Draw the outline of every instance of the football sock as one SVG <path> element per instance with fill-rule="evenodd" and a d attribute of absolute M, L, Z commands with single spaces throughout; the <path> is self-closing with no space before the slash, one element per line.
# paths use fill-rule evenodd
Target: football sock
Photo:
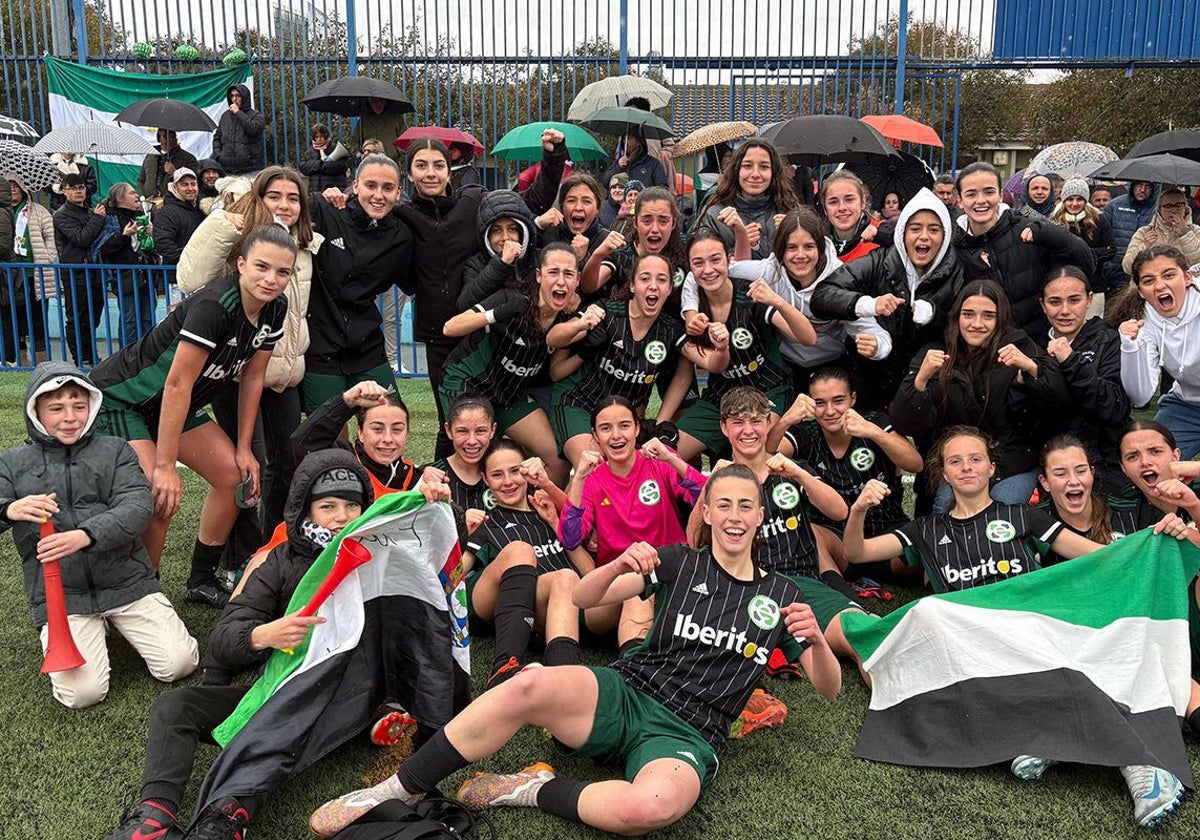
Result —
<path fill-rule="evenodd" d="M 547 666 L 580 664 L 580 646 L 578 641 L 566 636 L 560 636 L 551 640 L 546 644 L 542 662 Z"/>
<path fill-rule="evenodd" d="M 467 766 L 468 762 L 449 741 L 443 729 L 440 729 L 406 761 L 394 776 L 403 787 L 404 791 L 414 795 L 422 795 L 435 787 L 440 781 Z"/>
<path fill-rule="evenodd" d="M 533 630 L 537 583 L 537 572 L 534 566 L 520 565 L 509 568 L 501 575 L 496 600 L 494 619 L 496 656 L 493 666 L 493 672 L 512 657 L 522 661 L 527 652 Z"/>
<path fill-rule="evenodd" d="M 191 564 L 191 571 L 187 582 L 187 586 L 194 586 L 215 579 L 215 573 L 225 549 L 225 543 L 209 546 L 197 540 L 194 546 Z"/>
<path fill-rule="evenodd" d="M 560 777 L 555 777 L 544 784 L 538 789 L 536 799 L 537 807 L 546 812 L 576 822 L 580 822 L 578 807 L 580 796 L 587 783 Z"/>

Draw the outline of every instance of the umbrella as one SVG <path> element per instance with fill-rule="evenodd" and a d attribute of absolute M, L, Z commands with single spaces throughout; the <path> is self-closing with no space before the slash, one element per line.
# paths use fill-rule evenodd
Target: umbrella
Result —
<path fill-rule="evenodd" d="M 116 121 L 138 126 L 177 131 L 214 131 L 217 125 L 205 111 L 188 102 L 164 98 L 137 101 L 121 110 L 115 117 Z"/>
<path fill-rule="evenodd" d="M 35 138 L 40 136 L 38 132 L 28 123 L 5 115 L 0 115 L 0 135 Z"/>
<path fill-rule="evenodd" d="M 89 122 L 56 129 L 45 135 L 34 145 L 34 149 L 46 153 L 121 154 L 136 155 L 157 154 L 158 150 L 141 135 L 131 130 L 107 123 Z"/>
<path fill-rule="evenodd" d="M 1167 153 L 1138 157 L 1128 157 L 1109 164 L 1091 173 L 1093 178 L 1105 178 L 1128 181 L 1140 180 L 1171 185 L 1200 185 L 1200 163 L 1185 157 Z"/>
<path fill-rule="evenodd" d="M 437 126 L 415 126 L 407 129 L 394 141 L 394 145 L 405 151 L 415 141 L 421 138 L 433 138 L 448 146 L 452 144 L 467 145 L 471 146 L 473 155 L 481 154 L 484 150 L 484 144 L 472 135 L 458 128 L 448 128 Z"/>
<path fill-rule="evenodd" d="M 610 106 L 623 106 L 633 97 L 642 97 L 648 100 L 652 110 L 664 108 L 670 103 L 673 95 L 669 89 L 651 79 L 629 75 L 611 76 L 589 84 L 578 92 L 568 109 L 567 119 L 578 122 L 587 118 L 599 109 Z"/>
<path fill-rule="evenodd" d="M 875 128 L 888 140 L 940 147 L 944 146 L 942 139 L 932 127 L 903 115 L 891 114 L 893 115 L 871 115 L 860 117 L 861 121 Z"/>
<path fill-rule="evenodd" d="M 1011 193 L 1015 196 L 1020 196 L 1023 194 L 1025 179 L 1026 169 L 1019 169 L 1002 185 L 1002 191 Z"/>
<path fill-rule="evenodd" d="M 576 162 L 584 162 L 608 159 L 608 154 L 591 135 L 579 127 L 568 123 L 538 122 L 517 127 L 506 133 L 492 150 L 492 155 L 497 158 L 510 161 L 531 162 L 541 160 L 543 153 L 541 136 L 545 130 L 551 129 L 563 132 L 570 159 Z"/>
<path fill-rule="evenodd" d="M 375 98 L 385 100 L 386 104 L 383 113 L 415 113 L 415 108 L 400 89 L 385 81 L 359 76 L 351 76 L 333 79 L 320 84 L 310 90 L 301 101 L 312 111 L 336 114 L 351 117 L 359 117 L 369 110 L 368 99 Z"/>
<path fill-rule="evenodd" d="M 809 115 L 786 120 L 762 132 L 761 136 L 773 144 L 791 163 L 813 167 L 829 163 L 861 161 L 872 156 L 899 154 L 876 129 L 854 118 L 836 115 Z"/>
<path fill-rule="evenodd" d="M 753 135 L 758 129 L 751 123 L 742 121 L 715 122 L 697 129 L 678 142 L 673 149 L 673 155 L 678 158 L 686 157 L 698 153 L 711 146 L 744 138 Z"/>
<path fill-rule="evenodd" d="M 1140 157 L 1167 152 L 1180 156 L 1200 161 L 1200 131 L 1194 130 L 1173 130 L 1158 133 L 1146 138 L 1132 148 L 1126 158 Z"/>
<path fill-rule="evenodd" d="M 583 126 L 601 134 L 622 135 L 635 128 L 643 137 L 650 139 L 660 139 L 673 136 L 674 132 L 671 126 L 655 114 L 637 108 L 612 106 L 599 109 L 582 121 Z"/>
<path fill-rule="evenodd" d="M 59 182 L 62 174 L 46 155 L 39 152 L 28 146 L 12 140 L 0 140 L 0 177 L 16 175 L 20 180 L 28 192 L 36 192 Z"/>
<path fill-rule="evenodd" d="M 901 151 L 897 156 L 877 156 L 858 162 L 845 164 L 845 168 L 857 174 L 864 182 L 870 192 L 874 207 L 882 206 L 883 199 L 889 192 L 895 192 L 900 198 L 902 205 L 908 202 L 922 188 L 932 189 L 935 181 L 935 175 L 926 162 L 914 155 Z"/>
<path fill-rule="evenodd" d="M 1081 141 L 1069 141 L 1047 147 L 1034 156 L 1026 170 L 1026 179 L 1030 178 L 1034 175 L 1057 175 L 1065 179 L 1074 176 L 1087 177 L 1100 167 L 1117 160 L 1118 156 L 1113 150 L 1103 145 Z"/>

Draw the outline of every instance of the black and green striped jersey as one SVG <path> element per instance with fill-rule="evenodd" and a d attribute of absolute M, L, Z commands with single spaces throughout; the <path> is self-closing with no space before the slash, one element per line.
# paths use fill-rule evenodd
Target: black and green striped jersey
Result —
<path fill-rule="evenodd" d="M 488 493 L 486 485 L 481 479 L 474 484 L 467 483 L 460 477 L 450 465 L 447 459 L 440 459 L 433 462 L 431 466 L 444 472 L 448 477 L 452 503 L 456 505 L 463 510 L 474 509 L 483 510 L 485 493 Z"/>
<path fill-rule="evenodd" d="M 765 515 L 760 530 L 762 541 L 755 560 L 762 568 L 794 576 L 819 577 L 819 561 L 817 547 L 810 517 L 813 512 L 801 484 L 793 478 L 772 474 L 763 483 L 766 499 Z"/>
<path fill-rule="evenodd" d="M 701 399 L 718 405 L 723 394 L 735 386 L 751 386 L 767 394 L 781 387 L 790 387 L 792 378 L 783 361 L 779 348 L 779 340 L 773 320 L 778 311 L 775 307 L 753 302 L 748 293 L 749 284 L 744 281 L 735 281 L 733 301 L 728 316 L 724 321 L 729 333 L 729 364 L 721 373 L 710 373 Z M 702 304 L 701 311 L 709 315 L 706 307 Z"/>
<path fill-rule="evenodd" d="M 609 301 L 603 304 L 606 314 L 604 319 L 575 345 L 575 349 L 585 360 L 576 385 L 565 396 L 565 403 L 591 412 L 599 400 L 608 395 L 620 395 L 629 399 L 634 406 L 643 407 L 648 403 L 656 380 L 663 376 L 673 377 L 677 366 L 680 348 L 687 338 L 683 323 L 674 316 L 660 314 L 641 339 L 634 339 L 626 302 Z"/>
<path fill-rule="evenodd" d="M 1109 528 L 1114 542 L 1146 528 L 1154 527 L 1166 514 L 1147 500 L 1143 494 L 1132 485 L 1122 492 L 1109 497 L 1108 502 L 1110 509 Z M 1054 520 L 1062 523 L 1064 528 L 1091 540 L 1090 534 L 1072 526 L 1063 520 L 1051 499 L 1040 503 L 1038 507 L 1043 510 Z M 1065 559 L 1052 552 L 1044 560 L 1043 565 L 1051 565 L 1061 562 Z M 1187 523 L 1192 519 L 1186 510 L 1179 508 L 1175 513 Z"/>
<path fill-rule="evenodd" d="M 752 581 L 736 580 L 723 569 L 708 549 L 691 549 L 681 544 L 658 548 L 660 564 L 647 578 L 643 597 L 655 596 L 654 625 L 640 647 L 611 666 L 634 689 L 653 698 L 685 722 L 699 731 L 718 753 L 723 750 L 732 721 L 740 714 L 754 687 L 762 678 L 771 650 L 781 648 L 790 661 L 799 657 L 807 645 L 787 634 L 782 607 L 805 600 L 796 584 L 770 571 Z"/>
<path fill-rule="evenodd" d="M 489 325 L 465 338 L 451 354 L 446 363 L 447 378 L 464 379 L 465 389 L 483 395 L 496 407 L 508 407 L 522 397 L 530 384 L 546 370 L 551 355 L 545 334 L 531 326 L 526 314 L 529 304 L 528 296 L 515 290 L 505 289 L 493 294 L 472 309 L 482 313 L 504 305 L 523 304 L 522 308 L 503 321 Z M 554 322 L 558 323 L 572 316 L 561 312 Z"/>
<path fill-rule="evenodd" d="M 905 562 L 911 566 L 923 565 L 935 592 L 959 591 L 1003 580 L 1040 568 L 1051 544 L 1064 527 L 1044 511 L 1029 505 L 1008 505 L 993 501 L 988 507 L 972 517 L 960 519 L 944 514 L 921 517 L 893 531 L 903 546 Z"/>
<path fill-rule="evenodd" d="M 868 510 L 865 524 L 865 535 L 871 537 L 885 533 L 908 521 L 902 506 L 904 495 L 901 479 L 895 466 L 878 444 L 865 438 L 853 437 L 840 457 L 834 453 L 817 422 L 812 419 L 790 426 L 784 437 L 791 445 L 796 458 L 802 459 L 811 465 L 812 472 L 837 492 L 848 505 L 852 505 L 868 481 L 875 478 L 888 485 L 892 492 L 881 504 Z M 863 417 L 888 432 L 894 431 L 889 417 L 879 412 L 866 412 Z M 816 524 L 844 527 L 844 521 L 835 522 L 814 509 L 813 518 Z"/>
<path fill-rule="evenodd" d="M 266 304 L 260 312 L 257 325 L 248 320 L 242 307 L 238 277 L 233 277 L 209 285 L 188 297 L 140 340 L 123 348 L 96 366 L 91 373 L 92 381 L 105 392 L 105 397 L 132 407 L 149 418 L 158 416 L 166 380 L 181 340 L 202 348 L 210 354 L 192 389 L 189 413 L 207 406 L 221 383 L 237 376 L 259 350 L 271 350 L 282 333 L 288 303 L 283 296 Z"/>
<path fill-rule="evenodd" d="M 524 542 L 531 546 L 537 559 L 538 574 L 566 569 L 577 571 L 558 539 L 556 531 L 534 510 L 525 511 L 497 506 L 488 511 L 488 518 L 467 539 L 467 549 L 474 554 L 477 562 L 473 572 L 477 572 L 487 565 L 508 545 L 515 542 Z"/>

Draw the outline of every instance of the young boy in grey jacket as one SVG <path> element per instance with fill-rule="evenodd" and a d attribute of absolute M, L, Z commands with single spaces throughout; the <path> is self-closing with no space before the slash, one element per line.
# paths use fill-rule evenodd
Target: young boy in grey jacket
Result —
<path fill-rule="evenodd" d="M 80 370 L 63 361 L 39 364 L 28 385 L 25 406 L 30 443 L 0 453 L 0 531 L 11 529 L 22 561 L 26 593 L 45 649 L 48 636 L 43 563 L 59 561 L 71 635 L 86 664 L 50 675 L 53 697 L 71 709 L 100 703 L 107 694 L 110 668 L 105 638 L 107 622 L 123 635 L 145 660 L 153 677 L 169 683 L 192 674 L 198 663 L 198 646 L 161 590 L 139 536 L 151 516 L 153 503 L 149 485 L 129 444 L 119 438 L 92 434 L 93 427 L 103 395 Z M 41 524 L 49 519 L 56 533 L 41 537 Z"/>

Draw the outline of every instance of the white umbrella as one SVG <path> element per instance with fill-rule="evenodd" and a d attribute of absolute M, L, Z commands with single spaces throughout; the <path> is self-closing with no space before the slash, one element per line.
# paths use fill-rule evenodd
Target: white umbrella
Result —
<path fill-rule="evenodd" d="M 15 118 L 4 115 L 0 115 L 0 135 L 16 137 L 24 137 L 35 138 L 39 136 L 38 132 L 28 123 Z"/>
<path fill-rule="evenodd" d="M 651 79 L 629 75 L 608 77 L 589 84 L 580 90 L 570 105 L 566 118 L 571 121 L 583 120 L 601 108 L 626 105 L 631 97 L 644 97 L 649 101 L 651 110 L 664 109 L 670 102 L 673 95 L 669 89 Z"/>
<path fill-rule="evenodd" d="M 53 130 L 40 139 L 33 148 L 47 154 L 60 153 L 107 154 L 116 155 L 144 155 L 156 153 L 157 149 L 143 137 L 134 131 L 105 123 L 89 122 Z"/>

